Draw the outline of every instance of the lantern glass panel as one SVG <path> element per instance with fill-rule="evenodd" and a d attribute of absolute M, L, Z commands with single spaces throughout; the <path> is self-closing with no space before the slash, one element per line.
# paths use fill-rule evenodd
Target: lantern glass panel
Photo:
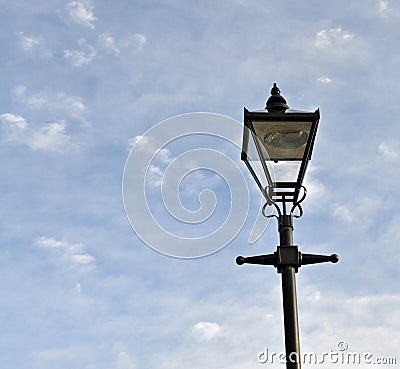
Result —
<path fill-rule="evenodd" d="M 300 161 L 304 158 L 305 151 L 312 127 L 312 122 L 305 122 L 295 121 L 291 122 L 285 121 L 253 121 L 253 125 L 255 133 L 263 147 L 262 151 L 268 153 L 264 158 L 265 160 L 276 161 Z"/>
<path fill-rule="evenodd" d="M 274 177 L 280 182 L 290 182 L 292 183 L 297 181 L 297 180 L 301 165 L 301 161 L 280 161 L 278 162 L 269 162 L 271 167 L 270 171 L 274 172 Z"/>
<path fill-rule="evenodd" d="M 275 177 L 272 162 L 264 159 L 268 157 L 268 153 L 266 152 L 264 147 L 254 132 L 245 126 L 244 130 L 243 143 L 243 148 L 242 146 L 244 156 L 243 158 L 250 171 L 256 182 L 262 191 L 265 187 L 273 185 L 275 182 Z"/>

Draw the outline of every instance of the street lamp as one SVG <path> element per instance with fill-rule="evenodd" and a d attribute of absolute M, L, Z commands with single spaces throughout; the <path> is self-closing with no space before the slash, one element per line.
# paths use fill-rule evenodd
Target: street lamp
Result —
<path fill-rule="evenodd" d="M 264 216 L 266 206 L 274 206 L 278 215 L 265 215 L 278 218 L 278 227 L 280 239 L 280 244 L 275 252 L 271 254 L 247 257 L 238 256 L 236 261 L 239 266 L 245 263 L 252 264 L 273 265 L 282 276 L 282 288 L 284 319 L 286 360 L 287 369 L 301 369 L 295 272 L 303 265 L 329 262 L 336 263 L 339 259 L 336 254 L 329 255 L 304 254 L 299 251 L 297 246 L 293 244 L 293 217 L 300 218 L 303 213 L 301 202 L 305 199 L 307 192 L 303 184 L 304 178 L 308 163 L 310 161 L 320 116 L 319 109 L 314 112 L 305 112 L 290 109 L 275 82 L 264 110 L 250 112 L 245 107 L 244 112 L 244 125 L 243 144 L 241 158 L 246 165 L 266 200 L 263 210 Z M 294 213 L 297 208 L 299 213 Z"/>

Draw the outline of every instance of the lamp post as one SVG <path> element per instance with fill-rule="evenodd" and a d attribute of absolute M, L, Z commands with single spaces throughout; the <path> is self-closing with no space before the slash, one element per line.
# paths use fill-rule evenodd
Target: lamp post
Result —
<path fill-rule="evenodd" d="M 335 263 L 340 259 L 336 254 L 328 255 L 304 254 L 299 251 L 297 246 L 293 244 L 293 218 L 300 218 L 303 213 L 301 202 L 305 199 L 307 192 L 303 185 L 303 181 L 309 160 L 310 161 L 320 116 L 319 111 L 311 112 L 305 112 L 290 109 L 275 82 L 264 110 L 250 112 L 245 107 L 244 112 L 244 128 L 242 154 L 241 158 L 248 168 L 264 197 L 266 202 L 262 210 L 265 217 L 277 217 L 280 243 L 276 251 L 272 254 L 261 255 L 248 257 L 238 256 L 236 260 L 238 265 L 247 264 L 273 265 L 282 276 L 282 288 L 285 338 L 286 362 L 287 369 L 300 369 L 301 366 L 295 274 L 302 265 L 330 262 Z M 265 215 L 266 206 L 274 206 L 278 215 Z"/>

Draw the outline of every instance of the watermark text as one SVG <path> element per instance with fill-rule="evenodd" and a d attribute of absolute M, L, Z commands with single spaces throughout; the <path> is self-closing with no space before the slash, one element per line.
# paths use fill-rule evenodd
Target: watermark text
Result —
<path fill-rule="evenodd" d="M 287 358 L 284 352 L 277 353 L 266 348 L 258 354 L 257 359 L 260 364 L 275 364 L 273 363 L 286 364 L 288 361 L 293 363 L 312 364 L 316 365 L 325 363 L 342 365 L 347 364 L 351 364 L 355 365 L 361 364 L 384 365 L 397 365 L 400 361 L 396 356 L 380 356 L 370 352 L 358 352 L 350 351 L 346 341 L 339 341 L 336 349 L 330 349 L 327 351 L 319 353 L 313 352 L 305 352 L 300 354 L 300 355 L 295 352 L 290 353 Z"/>

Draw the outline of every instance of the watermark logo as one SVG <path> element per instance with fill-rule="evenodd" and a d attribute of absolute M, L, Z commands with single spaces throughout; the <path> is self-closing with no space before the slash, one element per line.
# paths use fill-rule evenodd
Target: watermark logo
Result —
<path fill-rule="evenodd" d="M 234 119 L 214 113 L 191 113 L 177 116 L 161 122 L 132 140 L 132 147 L 125 165 L 122 190 L 125 211 L 132 228 L 145 244 L 165 255 L 182 258 L 194 258 L 209 255 L 221 249 L 235 239 L 247 220 L 251 202 L 257 197 L 257 215 L 252 217 L 252 230 L 248 242 L 253 243 L 260 237 L 270 221 L 261 215 L 262 196 L 250 196 L 250 191 L 259 192 L 247 179 L 248 175 L 245 168 L 240 162 L 240 156 L 243 131 L 243 125 Z"/>
<path fill-rule="evenodd" d="M 310 352 L 301 353 L 299 358 L 296 352 L 290 354 L 288 358 L 286 358 L 286 354 L 282 352 L 277 353 L 266 348 L 258 354 L 257 359 L 260 364 L 276 364 L 274 363 L 285 364 L 289 361 L 292 362 L 298 362 L 302 364 L 312 364 L 316 365 L 327 364 L 336 364 L 343 365 L 347 364 L 358 365 L 362 364 L 383 365 L 397 365 L 400 361 L 396 356 L 380 356 L 370 352 L 358 352 L 350 351 L 348 343 L 345 341 L 339 341 L 335 350 L 331 349 L 322 353 Z"/>

